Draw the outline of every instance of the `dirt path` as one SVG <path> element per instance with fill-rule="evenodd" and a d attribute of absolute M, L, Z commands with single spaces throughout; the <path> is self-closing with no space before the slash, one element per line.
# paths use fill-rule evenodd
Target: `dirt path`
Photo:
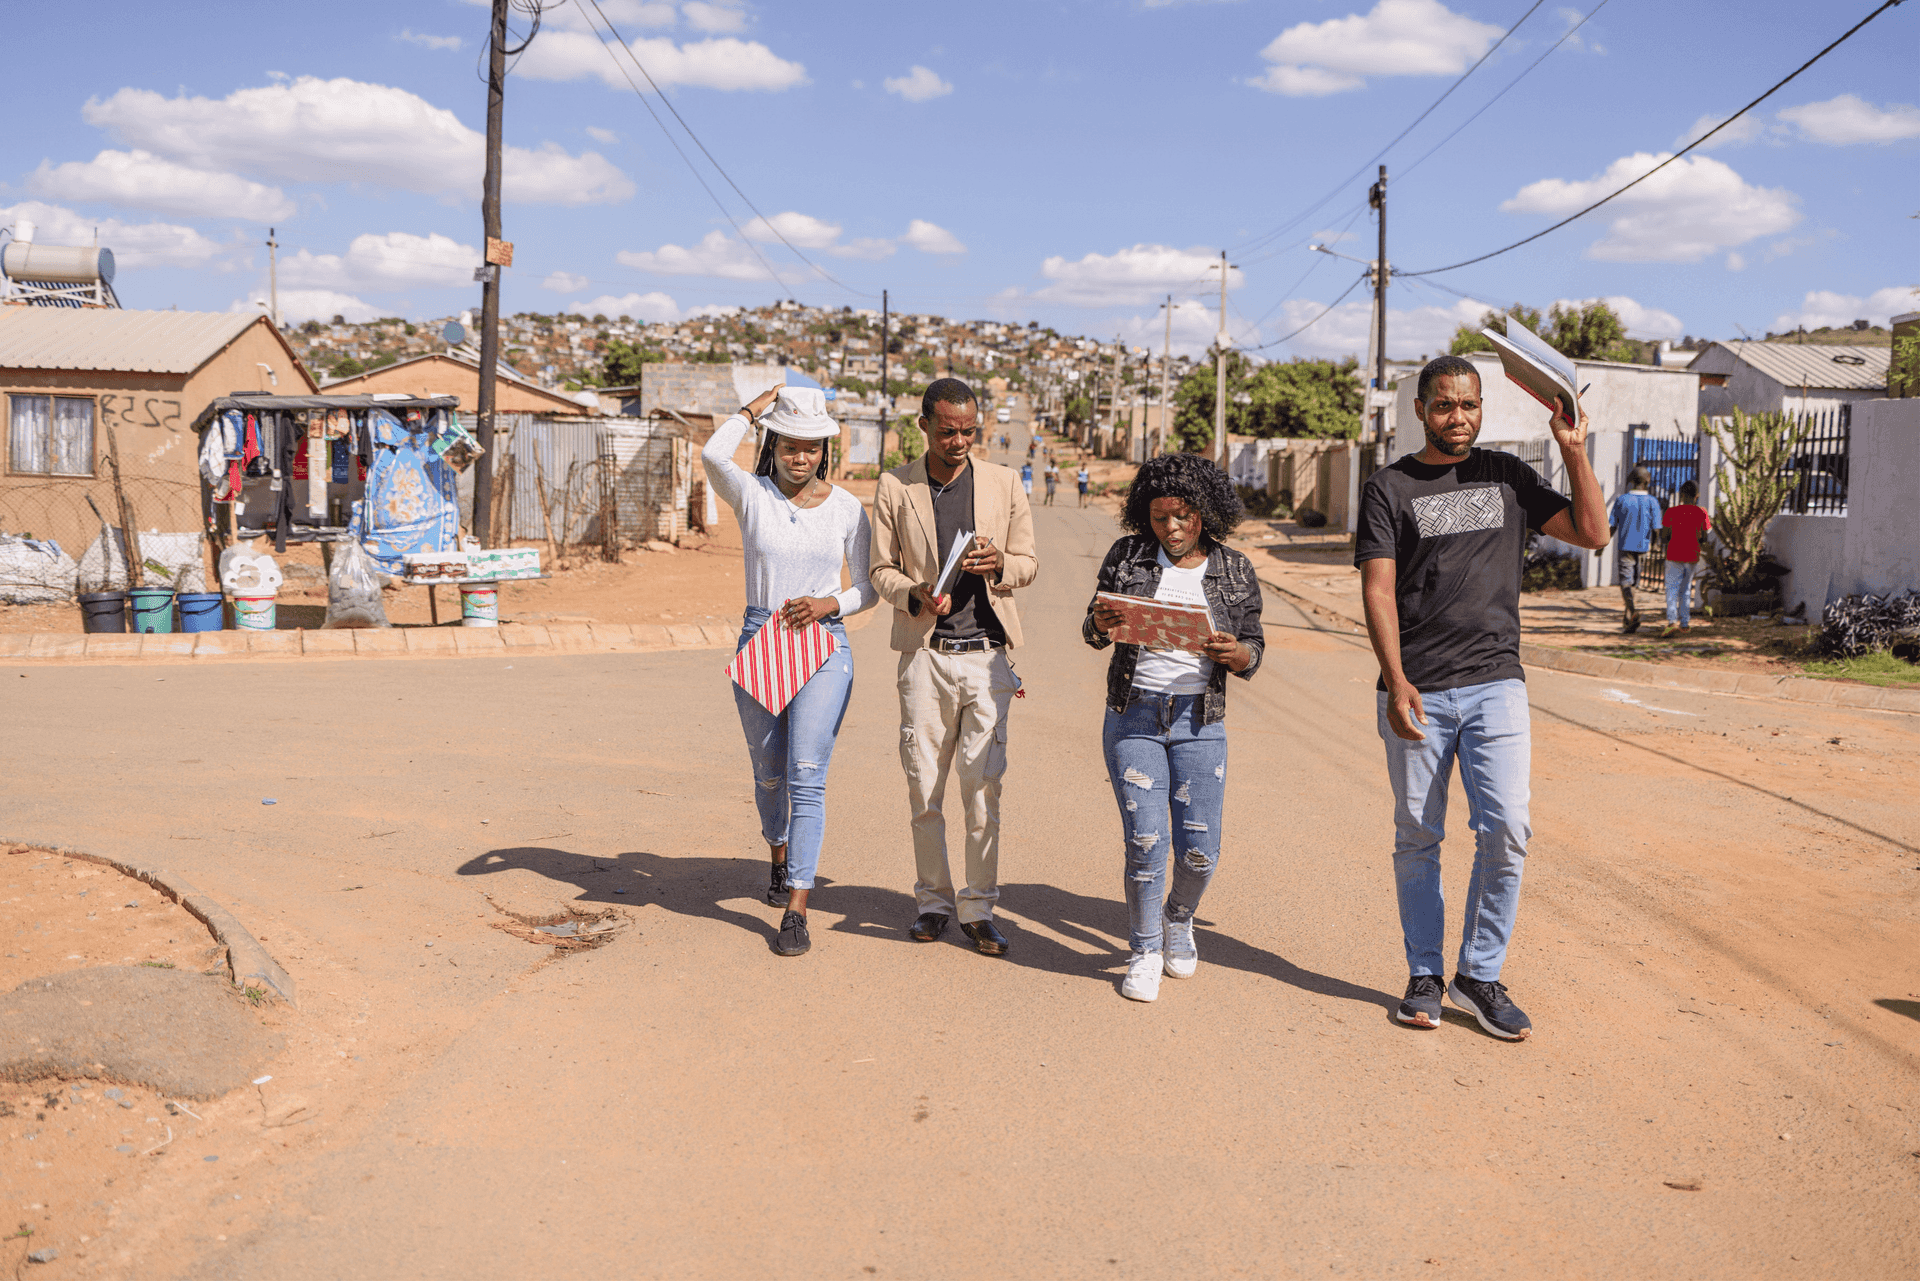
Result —
<path fill-rule="evenodd" d="M 1507 980 L 1539 1029 L 1530 1044 L 1500 1044 L 1458 1018 L 1429 1034 L 1390 1021 L 1405 978 L 1387 853 L 1391 832 L 1366 646 L 1269 596 L 1267 668 L 1231 695 L 1232 758 L 1223 866 L 1200 915 L 1201 973 L 1144 1007 L 1116 995 L 1126 955 L 1116 819 L 1098 748 L 1104 659 L 1078 642 L 1077 626 L 1112 520 L 1068 505 L 1035 513 L 1044 569 L 1029 592 L 1004 811 L 1004 962 L 908 939 L 910 869 L 886 628 L 855 631 L 856 691 L 836 756 L 812 954 L 775 959 L 744 750 L 713 654 L 171 670 L 163 684 L 130 668 L 0 669 L 10 723 L 38 727 L 0 745 L 12 834 L 167 861 L 244 918 L 300 983 L 274 1085 L 311 1103 L 315 1119 L 275 1126 L 275 1100 L 239 1093 L 211 1106 L 175 1158 L 151 1158 L 111 1189 L 43 1276 L 512 1277 L 564 1267 L 636 1276 L 1172 1275 L 1904 1277 L 1920 1269 L 1915 906 L 1920 905 L 1920 738 L 1910 718 L 1638 689 L 1535 673 L 1534 846 Z M 574 911 L 630 922 L 608 945 L 559 957 L 497 926 Z M 1446 887 L 1458 903 L 1468 868 L 1464 800 L 1457 795 Z M 34 1171 L 8 1148 L 4 1195 L 32 1201 Z"/>

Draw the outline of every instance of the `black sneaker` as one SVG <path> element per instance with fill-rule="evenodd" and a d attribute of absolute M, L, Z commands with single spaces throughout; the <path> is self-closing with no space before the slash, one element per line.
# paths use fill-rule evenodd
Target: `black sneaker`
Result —
<path fill-rule="evenodd" d="M 766 901 L 770 906 L 787 907 L 790 897 L 786 882 L 787 864 L 785 860 L 771 862 L 770 885 L 766 894 Z"/>
<path fill-rule="evenodd" d="M 811 945 L 806 916 L 802 913 L 789 910 L 783 916 L 780 929 L 772 944 L 773 951 L 780 956 L 798 956 L 807 952 Z"/>
<path fill-rule="evenodd" d="M 1458 1006 L 1474 1015 L 1484 1030 L 1500 1039 L 1523 1040 L 1530 1036 L 1531 1024 L 1528 1016 L 1509 999 L 1505 986 L 1497 981 L 1479 981 L 1457 973 L 1447 991 L 1448 997 Z"/>
<path fill-rule="evenodd" d="M 1434 975 L 1413 975 L 1408 985 L 1405 998 L 1398 1008 L 1396 1018 L 1403 1023 L 1420 1028 L 1438 1028 L 1441 1024 L 1443 985 L 1441 978 Z"/>

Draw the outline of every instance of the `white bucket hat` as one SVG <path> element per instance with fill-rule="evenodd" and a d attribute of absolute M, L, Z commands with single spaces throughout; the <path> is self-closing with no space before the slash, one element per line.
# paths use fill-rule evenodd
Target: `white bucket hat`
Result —
<path fill-rule="evenodd" d="M 759 423 L 764 429 L 790 439 L 815 440 L 835 438 L 840 434 L 840 425 L 826 413 L 826 393 L 818 387 L 788 386 L 780 389 L 774 406 L 760 418 Z"/>

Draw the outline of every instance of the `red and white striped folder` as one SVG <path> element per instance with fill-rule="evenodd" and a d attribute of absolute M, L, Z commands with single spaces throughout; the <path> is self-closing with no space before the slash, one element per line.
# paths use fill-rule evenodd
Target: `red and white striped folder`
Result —
<path fill-rule="evenodd" d="M 771 713 L 778 716 L 808 680 L 837 650 L 840 644 L 828 630 L 816 622 L 797 632 L 783 625 L 777 613 L 763 624 L 725 670 L 730 678 Z"/>

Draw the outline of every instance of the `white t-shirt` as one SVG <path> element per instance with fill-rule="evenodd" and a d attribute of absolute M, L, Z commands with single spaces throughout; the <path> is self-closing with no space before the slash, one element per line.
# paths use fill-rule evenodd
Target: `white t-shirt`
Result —
<path fill-rule="evenodd" d="M 1187 695 L 1204 693 L 1213 664 L 1209 658 L 1181 650 L 1143 649 L 1139 652 L 1132 687 L 1143 692 Z M 1203 589 L 1206 561 L 1188 569 L 1176 568 L 1161 547 L 1156 554 L 1162 574 L 1154 598 L 1161 601 L 1206 607 Z"/>

